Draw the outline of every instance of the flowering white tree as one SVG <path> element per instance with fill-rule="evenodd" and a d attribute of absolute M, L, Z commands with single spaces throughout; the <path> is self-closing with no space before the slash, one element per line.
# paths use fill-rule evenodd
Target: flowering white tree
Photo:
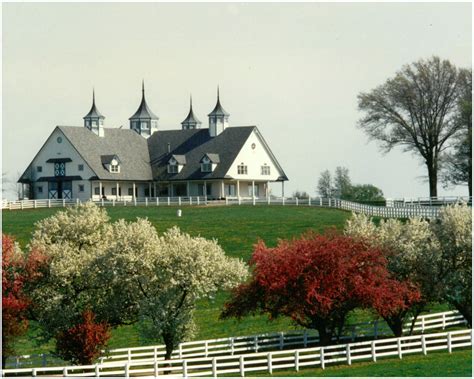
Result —
<path fill-rule="evenodd" d="M 141 331 L 150 338 L 162 340 L 166 346 L 166 359 L 170 358 L 173 350 L 179 343 L 193 335 L 194 328 L 193 313 L 198 299 L 212 296 L 219 290 L 233 287 L 247 277 L 247 267 L 240 259 L 228 258 L 216 241 L 188 235 L 175 228 L 170 229 L 160 237 L 150 231 L 151 225 L 146 225 L 147 221 L 138 221 L 137 225 L 124 223 L 113 225 L 117 229 L 115 246 L 109 250 L 106 265 L 115 267 L 119 275 L 114 275 L 115 284 L 125 292 L 129 292 L 128 298 L 136 296 L 139 312 Z M 138 255 L 132 246 L 137 242 L 129 240 L 128 236 L 135 235 L 129 230 L 139 226 L 138 222 L 142 222 L 142 230 L 150 230 L 142 235 L 149 235 L 143 240 L 150 244 L 150 249 L 145 246 Z"/>
<path fill-rule="evenodd" d="M 227 257 L 217 242 L 183 234 L 176 228 L 172 228 L 160 237 L 152 224 L 147 219 L 138 219 L 134 222 L 118 221 L 112 224 L 105 210 L 90 203 L 62 211 L 38 223 L 30 245 L 48 255 L 50 264 L 44 278 L 33 291 L 36 317 L 44 329 L 46 338 L 52 337 L 76 324 L 85 310 L 94 311 L 98 322 L 106 321 L 111 327 L 141 320 L 142 329 L 150 338 L 162 340 L 166 345 L 167 357 L 171 356 L 172 351 L 181 341 L 191 336 L 194 328 L 193 313 L 198 299 L 213 296 L 218 290 L 234 286 L 247 277 L 247 267 L 241 260 Z"/>

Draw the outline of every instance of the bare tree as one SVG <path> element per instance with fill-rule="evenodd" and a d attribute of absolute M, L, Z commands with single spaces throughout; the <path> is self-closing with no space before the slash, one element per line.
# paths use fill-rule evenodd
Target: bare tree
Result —
<path fill-rule="evenodd" d="M 455 140 L 455 144 L 453 150 L 446 154 L 443 160 L 442 178 L 445 184 L 463 185 L 468 184 L 469 196 L 472 196 L 472 70 L 464 69 L 460 69 L 460 95 L 458 103 L 458 111 L 457 120 L 462 128 L 462 132 Z"/>
<path fill-rule="evenodd" d="M 317 191 L 321 197 L 328 198 L 332 197 L 334 194 L 334 188 L 332 179 L 331 174 L 329 170 L 326 170 L 321 173 L 319 180 L 318 179 Z"/>
<path fill-rule="evenodd" d="M 436 197 L 440 154 L 448 147 L 447 142 L 462 129 L 455 116 L 459 91 L 459 76 L 457 68 L 447 60 L 442 60 L 438 57 L 433 57 L 427 60 L 420 60 L 409 65 L 405 65 L 394 77 L 389 79 L 383 84 L 369 92 L 358 94 L 358 106 L 365 114 L 359 121 L 358 126 L 368 134 L 370 138 L 379 141 L 383 149 L 387 152 L 396 146 L 401 146 L 406 151 L 410 151 L 421 155 L 428 170 L 430 196 Z"/>
<path fill-rule="evenodd" d="M 352 186 L 349 174 L 349 168 L 337 166 L 336 169 L 334 179 L 335 195 L 336 197 L 344 199 L 350 196 Z"/>

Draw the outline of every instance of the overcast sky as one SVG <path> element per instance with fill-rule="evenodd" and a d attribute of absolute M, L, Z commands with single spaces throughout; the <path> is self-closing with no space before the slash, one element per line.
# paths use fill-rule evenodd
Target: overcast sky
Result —
<path fill-rule="evenodd" d="M 297 189 L 316 195 L 315 188 L 320 173 L 326 169 L 334 170 L 338 166 L 348 166 L 354 183 L 371 183 L 381 188 L 387 197 L 408 197 L 429 196 L 425 168 L 418 157 L 397 149 L 385 155 L 355 125 L 361 115 L 357 110 L 357 94 L 383 83 L 405 64 L 434 55 L 447 59 L 459 67 L 471 67 L 471 3 L 383 3 L 232 4 L 228 3 L 188 4 L 62 3 L 3 3 L 3 171 L 13 178 L 25 169 L 56 125 L 83 125 L 82 118 L 90 109 L 92 87 L 96 87 L 96 105 L 105 116 L 106 127 L 128 127 L 128 119 L 139 106 L 141 81 L 145 78 L 146 94 L 149 106 L 160 118 L 160 130 L 177 129 L 188 113 L 189 94 L 192 93 L 195 113 L 207 128 L 207 114 L 214 108 L 217 83 L 221 89 L 221 103 L 230 114 L 230 126 L 257 125 L 290 179 L 284 187 L 287 194 Z M 446 190 L 439 186 L 440 194 L 467 194 L 467 186 Z M 276 186 L 273 192 L 279 194 L 280 186 Z"/>

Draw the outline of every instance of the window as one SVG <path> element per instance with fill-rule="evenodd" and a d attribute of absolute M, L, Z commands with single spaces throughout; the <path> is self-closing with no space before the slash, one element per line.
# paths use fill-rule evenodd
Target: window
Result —
<path fill-rule="evenodd" d="M 212 172 L 212 163 L 201 163 L 201 171 L 204 172 Z"/>
<path fill-rule="evenodd" d="M 54 175 L 57 176 L 65 176 L 65 162 L 61 162 L 59 163 L 55 163 L 54 166 Z"/>
<path fill-rule="evenodd" d="M 116 165 L 110 165 L 110 172 L 114 173 L 118 173 L 119 171 L 119 166 L 118 164 Z"/>
<path fill-rule="evenodd" d="M 78 189 L 79 187 L 79 192 L 84 192 L 84 185 L 83 184 L 79 184 Z"/>
<path fill-rule="evenodd" d="M 259 187 L 257 183 L 254 187 L 250 184 L 248 186 L 248 192 L 249 196 L 254 197 L 259 197 Z M 253 188 L 255 189 L 255 193 L 253 193 Z"/>
<path fill-rule="evenodd" d="M 141 129 L 149 129 L 148 122 L 141 122 Z"/>
<path fill-rule="evenodd" d="M 178 165 L 174 164 L 169 164 L 168 167 L 168 173 L 173 174 L 179 173 L 178 172 Z"/>
<path fill-rule="evenodd" d="M 95 187 L 94 189 L 94 193 L 95 195 L 99 195 L 100 194 L 100 190 L 99 187 Z"/>
<path fill-rule="evenodd" d="M 247 166 L 242 163 L 240 163 L 242 164 L 238 166 L 238 174 L 245 175 L 247 174 L 248 170 L 247 171 Z"/>
<path fill-rule="evenodd" d="M 261 166 L 261 175 L 270 175 L 270 166 L 264 165 L 265 166 Z"/>
<path fill-rule="evenodd" d="M 57 138 L 57 143 L 62 143 L 62 138 L 63 137 L 59 136 Z"/>
<path fill-rule="evenodd" d="M 42 172 L 42 166 L 37 166 L 37 172 L 40 173 Z"/>
<path fill-rule="evenodd" d="M 78 167 L 78 171 L 84 171 L 84 165 L 83 164 L 79 164 Z"/>
<path fill-rule="evenodd" d="M 39 193 L 43 193 L 43 186 L 38 186 L 37 189 L 38 194 Z"/>

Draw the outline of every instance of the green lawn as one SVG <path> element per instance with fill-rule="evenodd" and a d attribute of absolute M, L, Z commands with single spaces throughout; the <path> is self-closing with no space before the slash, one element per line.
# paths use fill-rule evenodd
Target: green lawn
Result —
<path fill-rule="evenodd" d="M 330 227 L 341 229 L 351 213 L 332 209 L 286 206 L 278 206 L 182 207 L 182 218 L 177 218 L 176 213 L 177 207 L 159 206 L 161 207 L 111 207 L 106 209 L 113 221 L 121 218 L 131 221 L 139 217 L 147 217 L 156 227 L 161 232 L 177 224 L 182 230 L 193 235 L 200 235 L 207 238 L 216 238 L 229 256 L 241 257 L 246 261 L 250 258 L 253 244 L 260 238 L 271 246 L 276 244 L 278 238 L 291 238 L 311 229 L 321 232 Z M 289 320 L 283 318 L 269 323 L 264 316 L 248 317 L 239 322 L 232 320 L 223 321 L 218 318 L 227 294 L 219 293 L 215 299 L 200 302 L 195 316 L 198 329 L 195 339 L 208 339 L 236 335 L 243 335 L 285 330 L 293 328 Z M 31 236 L 35 222 L 51 215 L 61 209 L 3 211 L 3 232 L 15 236 L 22 246 L 26 246 Z M 141 341 L 135 326 L 125 326 L 115 329 L 109 344 L 111 348 L 136 346 L 146 343 Z M 52 343 L 39 346 L 35 345 L 35 326 L 32 322 L 30 334 L 20 340 L 17 346 L 18 353 L 25 354 L 49 351 L 53 347 Z M 359 311 L 353 313 L 351 323 L 368 317 L 367 312 Z"/>
<path fill-rule="evenodd" d="M 401 360 L 397 358 L 379 359 L 376 363 L 371 362 L 355 363 L 351 366 L 344 365 L 334 366 L 330 366 L 323 370 L 319 368 L 315 369 L 306 369 L 298 372 L 294 371 L 275 371 L 272 376 L 280 376 L 284 377 L 289 376 L 314 377 L 318 376 L 341 377 L 356 377 L 379 376 L 389 377 L 414 376 L 439 377 L 472 377 L 472 349 L 455 351 L 451 354 L 444 352 L 431 353 L 427 356 L 419 355 L 406 356 Z M 268 374 L 262 374 L 262 376 L 268 376 Z"/>

